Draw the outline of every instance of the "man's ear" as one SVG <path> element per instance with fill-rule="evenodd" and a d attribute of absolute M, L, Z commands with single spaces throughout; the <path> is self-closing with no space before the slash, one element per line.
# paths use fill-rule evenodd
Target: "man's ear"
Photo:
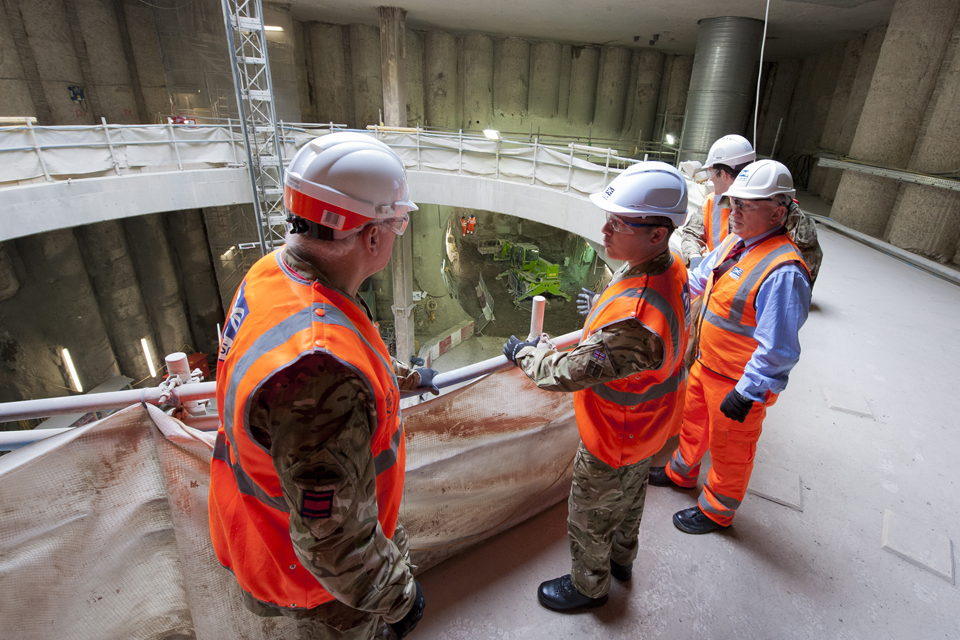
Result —
<path fill-rule="evenodd" d="M 378 226 L 374 224 L 369 224 L 360 231 L 358 235 L 358 241 L 363 247 L 366 252 L 373 256 L 377 256 L 382 248 L 383 236 Z"/>
<path fill-rule="evenodd" d="M 669 228 L 665 226 L 659 226 L 653 228 L 651 231 L 650 238 L 651 244 L 658 245 L 668 238 L 671 232 Z"/>

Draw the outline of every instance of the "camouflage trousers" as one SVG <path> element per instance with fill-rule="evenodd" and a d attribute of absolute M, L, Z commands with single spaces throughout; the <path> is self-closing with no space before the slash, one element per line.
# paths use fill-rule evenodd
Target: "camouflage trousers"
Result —
<path fill-rule="evenodd" d="M 568 502 L 568 531 L 572 560 L 571 579 L 578 591 L 589 597 L 599 597 L 609 592 L 611 559 L 621 565 L 629 565 L 637 556 L 639 525 L 643 511 L 652 457 L 634 464 L 614 469 L 591 454 L 581 442 L 576 455 L 573 473 L 573 482 Z"/>
<path fill-rule="evenodd" d="M 281 616 L 296 618 L 296 627 L 295 632 L 282 640 L 397 640 L 397 636 L 380 615 L 352 608 L 336 600 L 321 605 L 309 610 L 294 610 L 280 608 L 257 600 L 243 590 L 244 605 L 255 614 L 268 617 Z M 408 562 L 409 560 L 409 540 L 403 527 L 398 523 L 392 539 Z"/>

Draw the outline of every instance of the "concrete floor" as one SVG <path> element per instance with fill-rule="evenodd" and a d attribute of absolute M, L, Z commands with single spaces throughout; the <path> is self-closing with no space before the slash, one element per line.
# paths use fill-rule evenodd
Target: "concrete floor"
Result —
<path fill-rule="evenodd" d="M 617 638 L 960 638 L 960 592 L 953 582 L 881 548 L 884 540 L 950 575 L 954 574 L 953 541 L 960 540 L 958 415 L 960 411 L 960 341 L 957 336 L 960 288 L 821 227 L 820 235 L 825 257 L 810 316 L 800 335 L 804 351 L 787 390 L 769 414 L 756 456 L 768 473 L 796 484 L 802 512 L 748 493 L 731 530 L 700 537 L 682 534 L 670 523 L 673 512 L 694 504 L 696 492 L 653 487 L 649 490 L 632 584 L 613 584 L 609 603 L 590 612 L 564 615 L 544 610 L 536 601 L 537 584 L 570 571 L 565 526 L 566 504 L 560 503 L 537 517 L 426 572 L 421 579 L 427 599 L 426 614 L 414 636 L 421 639 Z M 496 346 L 477 344 L 484 357 Z M 665 460 L 675 440 L 658 457 Z"/>

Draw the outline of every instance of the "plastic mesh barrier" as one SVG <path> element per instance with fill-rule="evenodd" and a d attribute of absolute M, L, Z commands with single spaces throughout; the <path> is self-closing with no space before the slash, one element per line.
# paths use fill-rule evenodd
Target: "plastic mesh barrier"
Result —
<path fill-rule="evenodd" d="M 0 614 L 6 627 L 2 637 L 26 640 L 111 640 L 264 639 L 290 636 L 295 628 L 292 619 L 259 618 L 244 609 L 235 579 L 216 560 L 209 537 L 207 518 L 209 465 L 215 434 L 193 430 L 154 407 L 133 406 L 98 422 L 46 439 L 0 458 Z M 489 377 L 406 411 L 408 458 L 405 497 L 399 518 L 407 527 L 420 571 L 549 507 L 568 493 L 577 436 L 570 395 L 541 393 L 515 368 Z"/>

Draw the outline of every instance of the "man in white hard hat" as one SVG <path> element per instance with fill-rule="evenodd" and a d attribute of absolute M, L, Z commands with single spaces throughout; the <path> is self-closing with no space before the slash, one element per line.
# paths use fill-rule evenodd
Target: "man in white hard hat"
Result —
<path fill-rule="evenodd" d="M 731 234 L 689 274 L 690 293 L 705 299 L 698 323 L 699 332 L 685 400 L 679 446 L 666 467 L 654 467 L 649 474 L 651 485 L 696 488 L 702 456 L 710 449 L 712 465 L 696 506 L 674 514 L 674 526 L 687 533 L 701 534 L 729 527 L 746 492 L 766 411 L 786 387 L 789 374 L 801 355 L 798 333 L 808 316 L 812 281 L 802 255 L 783 226 L 794 192 L 792 177 L 785 166 L 773 160 L 763 160 L 744 167 L 725 196 L 731 204 Z"/>
<path fill-rule="evenodd" d="M 731 186 L 742 168 L 756 160 L 756 153 L 748 140 L 741 135 L 726 135 L 717 140 L 710 148 L 706 162 L 703 167 L 694 173 L 693 178 L 699 183 L 712 182 L 715 192 L 706 198 L 701 211 L 696 211 L 690 215 L 682 231 L 681 253 L 685 262 L 691 269 L 696 267 L 705 255 L 716 248 L 728 234 L 729 208 L 721 207 L 722 196 Z"/>
<path fill-rule="evenodd" d="M 550 610 L 565 611 L 601 605 L 607 600 L 611 574 L 622 582 L 630 579 L 638 545 L 638 533 L 652 457 L 678 431 L 686 376 L 683 358 L 691 322 L 686 270 L 680 258 L 669 250 L 669 236 L 686 218 L 687 197 L 686 184 L 678 170 L 662 162 L 642 162 L 615 178 L 603 192 L 591 195 L 591 199 L 607 216 L 602 230 L 607 257 L 625 262 L 602 293 L 592 297 L 580 344 L 571 351 L 537 348 L 538 339 L 523 342 L 511 336 L 503 353 L 543 390 L 573 392 L 577 423 L 582 440 L 575 458 L 569 505 L 568 530 L 572 559 L 572 573 L 540 584 L 537 600 Z"/>
<path fill-rule="evenodd" d="M 211 535 L 218 560 L 234 574 L 248 609 L 261 616 L 285 616 L 297 619 L 299 637 L 365 639 L 391 632 L 401 638 L 415 627 L 424 610 L 424 596 L 411 571 L 406 535 L 397 521 L 405 468 L 404 435 L 399 409 L 400 390 L 437 391 L 430 368 L 411 371 L 391 358 L 358 291 L 362 281 L 387 266 L 395 238 L 403 233 L 416 206 L 410 201 L 403 164 L 389 146 L 360 133 L 334 133 L 310 141 L 294 156 L 285 175 L 284 203 L 291 226 L 284 247 L 258 260 L 241 283 L 222 339 L 217 374 L 217 399 L 221 422 L 212 463 L 209 508 Z"/>

